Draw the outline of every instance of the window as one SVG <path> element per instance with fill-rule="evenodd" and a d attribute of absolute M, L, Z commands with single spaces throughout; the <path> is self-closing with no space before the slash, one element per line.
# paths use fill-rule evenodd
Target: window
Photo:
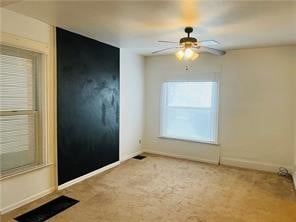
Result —
<path fill-rule="evenodd" d="M 200 142 L 213 143 L 217 143 L 217 130 L 218 88 L 217 82 L 167 82 L 163 84 L 162 91 L 162 102 L 161 125 L 161 137 L 180 139 Z"/>
<path fill-rule="evenodd" d="M 24 169 L 42 163 L 42 155 L 39 136 L 38 138 L 41 127 L 39 127 L 39 115 L 40 117 L 38 98 L 38 73 L 40 72 L 41 58 L 41 54 L 2 45 L 0 47 L 0 131 L 0 161 L 1 159 L 0 169 L 2 175 Z"/>

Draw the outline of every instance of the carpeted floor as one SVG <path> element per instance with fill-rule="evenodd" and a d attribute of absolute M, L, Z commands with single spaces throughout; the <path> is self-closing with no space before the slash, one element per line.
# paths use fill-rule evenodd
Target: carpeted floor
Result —
<path fill-rule="evenodd" d="M 63 222 L 147 222 L 296 222 L 296 196 L 291 180 L 270 173 L 219 166 L 153 155 L 148 155 L 147 159 L 141 160 L 131 159 L 105 173 L 98 175 L 64 190 L 50 195 L 7 214 L 3 216 L 3 221 L 13 221 L 12 218 L 63 194 L 81 201 L 72 207 L 52 218 L 48 221 Z"/>

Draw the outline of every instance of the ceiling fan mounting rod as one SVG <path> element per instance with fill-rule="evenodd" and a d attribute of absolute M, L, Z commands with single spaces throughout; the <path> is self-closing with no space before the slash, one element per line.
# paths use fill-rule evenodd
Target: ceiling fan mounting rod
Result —
<path fill-rule="evenodd" d="M 190 37 L 190 33 L 194 32 L 193 31 L 193 28 L 191 27 L 185 27 L 185 30 L 183 30 L 187 33 L 188 37 Z"/>

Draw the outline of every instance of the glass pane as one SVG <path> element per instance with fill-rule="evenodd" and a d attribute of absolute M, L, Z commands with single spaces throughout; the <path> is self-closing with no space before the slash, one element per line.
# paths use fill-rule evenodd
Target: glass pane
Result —
<path fill-rule="evenodd" d="M 205 109 L 183 108 L 174 108 L 168 107 L 166 114 L 167 117 L 166 136 L 180 138 L 207 141 L 213 141 L 213 121 L 211 111 L 210 109 Z"/>
<path fill-rule="evenodd" d="M 32 115 L 16 115 L 14 116 L 0 116 L 0 155 L 1 165 L 0 163 L 1 172 L 16 168 L 22 166 L 34 163 L 35 161 L 35 142 L 34 131 L 35 127 L 34 118 Z"/>
<path fill-rule="evenodd" d="M 166 82 L 164 85 L 163 116 L 162 132 L 163 136 L 175 138 L 209 142 L 216 142 L 216 133 L 217 123 L 216 119 L 217 105 L 217 82 Z"/>
<path fill-rule="evenodd" d="M 181 107 L 193 107 L 206 108 L 210 108 L 212 104 L 212 88 L 215 83 L 211 82 L 171 82 L 167 83 L 167 100 L 168 106 Z"/>

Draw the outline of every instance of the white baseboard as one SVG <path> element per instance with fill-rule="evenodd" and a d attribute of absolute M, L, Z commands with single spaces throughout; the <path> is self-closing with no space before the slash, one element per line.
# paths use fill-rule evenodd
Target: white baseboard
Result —
<path fill-rule="evenodd" d="M 51 187 L 53 188 L 50 188 L 34 195 L 26 198 L 20 201 L 10 205 L 2 209 L 0 209 L 0 215 L 2 215 L 11 211 L 22 206 L 40 198 L 51 193 L 55 191 L 55 187 Z"/>
<path fill-rule="evenodd" d="M 227 157 L 221 157 L 220 162 L 221 165 L 224 165 L 237 167 L 249 169 L 253 169 L 262 171 L 273 172 L 278 172 L 279 168 L 279 167 L 283 167 L 289 170 L 289 172 L 292 172 L 292 168 L 291 166 L 287 166 L 275 164 L 261 162 L 253 161 L 242 159 L 233 158 Z"/>
<path fill-rule="evenodd" d="M 201 162 L 215 164 L 217 165 L 218 163 L 218 161 L 210 160 L 206 159 L 198 158 L 182 155 L 167 153 L 153 150 L 147 149 L 145 149 L 141 150 L 145 153 L 149 153 L 154 154 L 165 156 L 172 157 L 176 158 L 189 160 Z"/>
<path fill-rule="evenodd" d="M 296 171 L 293 173 L 292 174 L 294 185 L 295 191 L 296 189 Z"/>
<path fill-rule="evenodd" d="M 99 169 L 91 172 L 87 174 L 72 180 L 67 182 L 63 184 L 58 186 L 58 190 L 61 190 L 66 188 L 77 183 L 87 179 L 93 176 L 103 172 L 112 168 L 120 164 L 120 161 L 116 161 L 118 162 L 115 162 Z"/>
<path fill-rule="evenodd" d="M 120 158 L 120 162 L 123 162 L 129 159 L 134 157 L 135 156 L 139 155 L 144 152 L 140 149 L 139 151 L 126 155 Z"/>

